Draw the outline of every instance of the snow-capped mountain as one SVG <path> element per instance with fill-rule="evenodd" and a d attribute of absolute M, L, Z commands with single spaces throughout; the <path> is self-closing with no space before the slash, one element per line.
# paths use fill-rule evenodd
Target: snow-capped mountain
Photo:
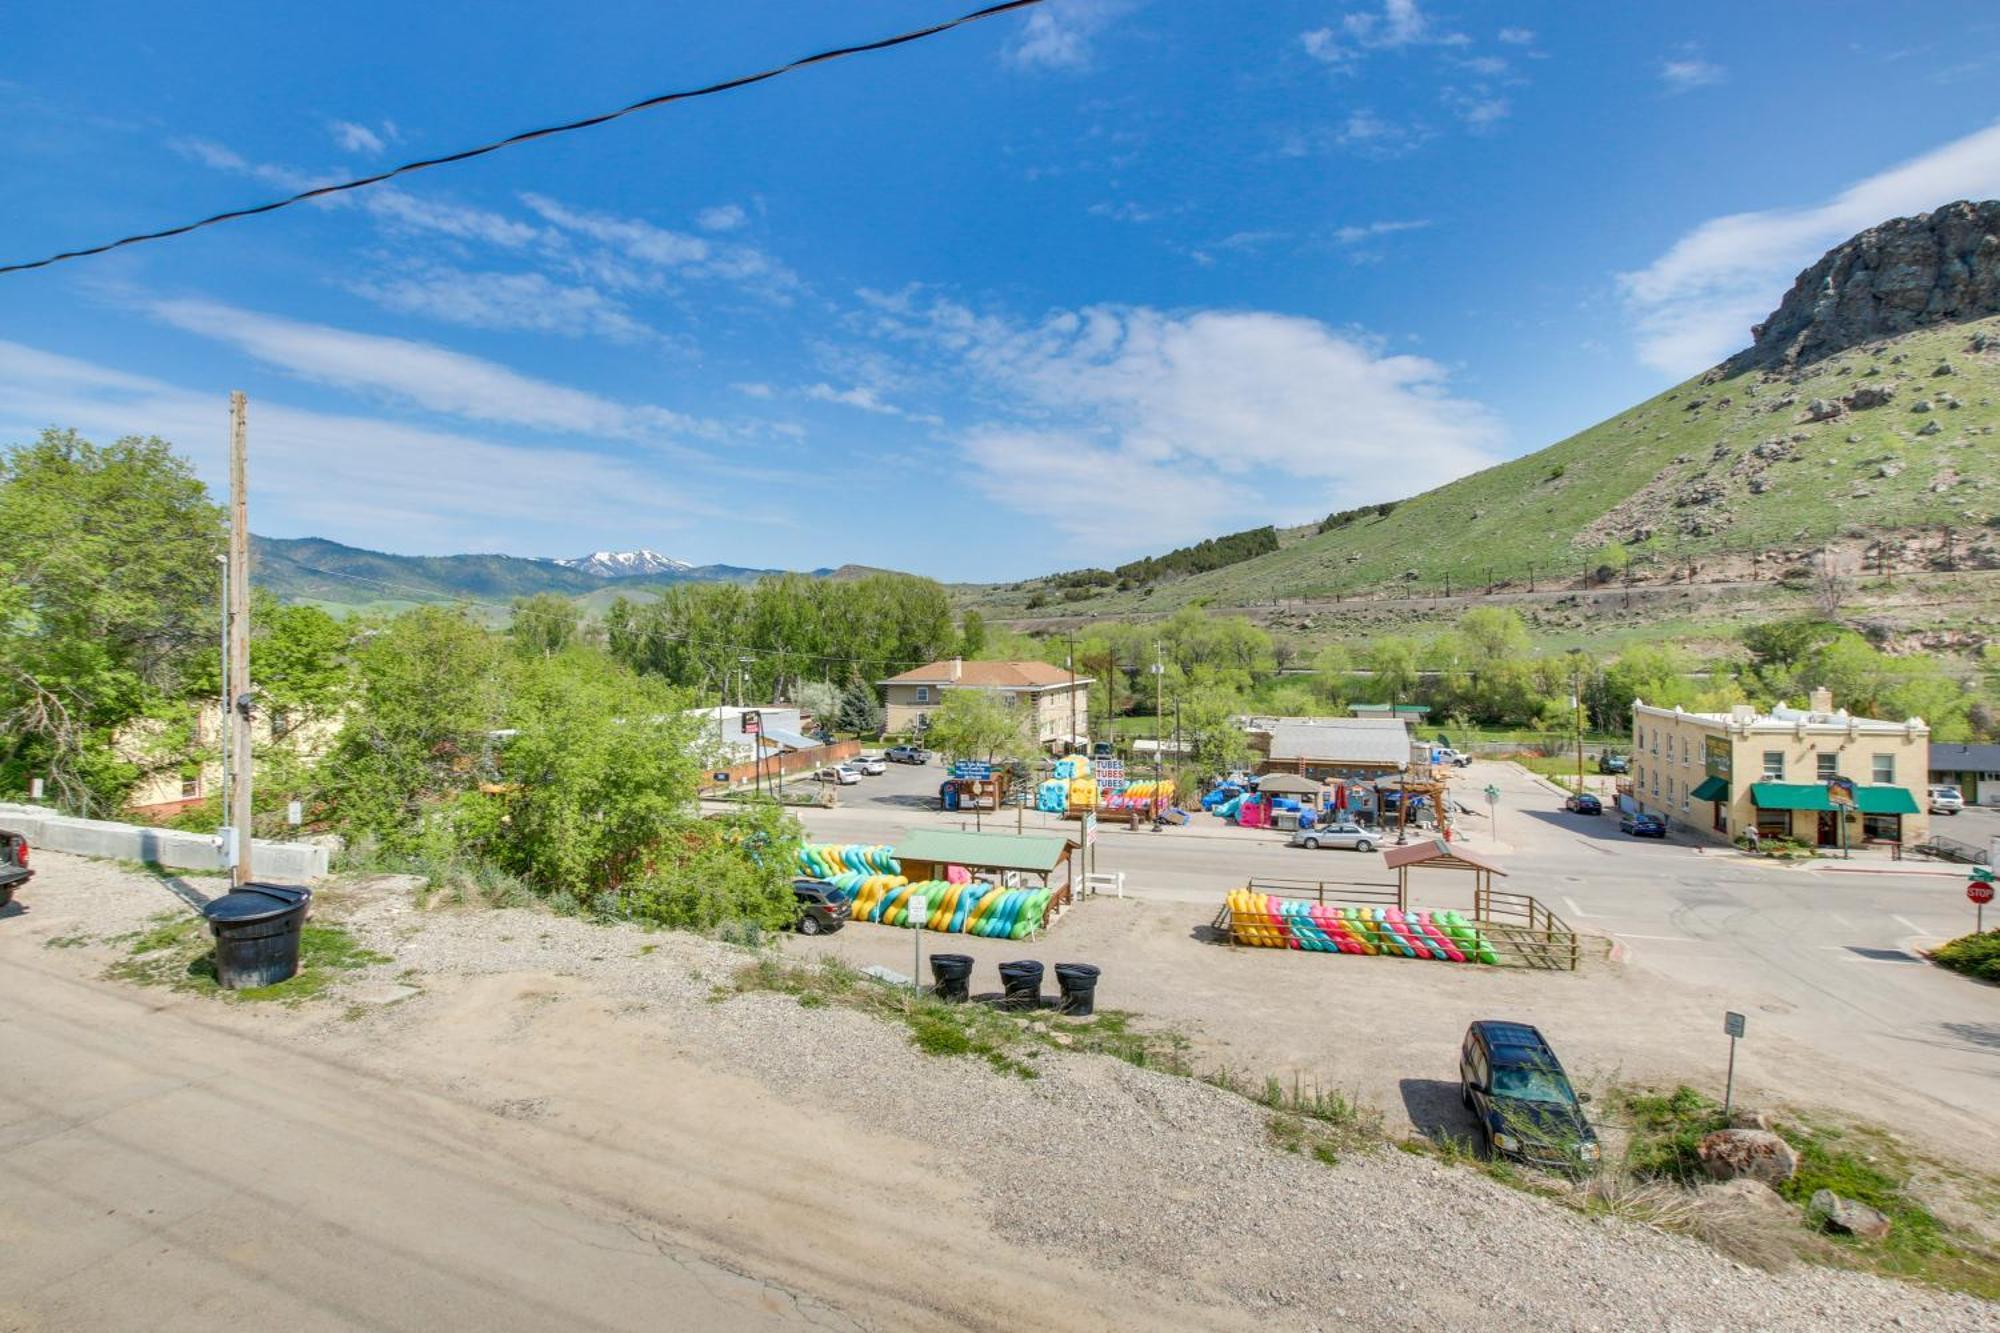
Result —
<path fill-rule="evenodd" d="M 696 567 L 691 564 L 647 549 L 633 551 L 597 551 L 585 556 L 555 559 L 553 563 L 603 578 L 617 578 L 691 572 Z"/>

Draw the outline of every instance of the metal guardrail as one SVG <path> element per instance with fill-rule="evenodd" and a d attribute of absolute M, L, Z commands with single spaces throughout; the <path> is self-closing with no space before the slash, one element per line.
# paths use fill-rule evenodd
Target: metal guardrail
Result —
<path fill-rule="evenodd" d="M 1991 865 L 1991 855 L 1989 849 L 1943 836 L 1935 834 L 1910 848 L 1916 853 L 1933 857 L 1937 859 L 1972 865 Z"/>

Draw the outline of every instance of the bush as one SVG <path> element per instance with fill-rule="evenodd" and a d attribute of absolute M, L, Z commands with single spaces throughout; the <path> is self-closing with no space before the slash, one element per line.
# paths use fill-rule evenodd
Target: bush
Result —
<path fill-rule="evenodd" d="M 1932 953 L 1932 959 L 1941 965 L 1990 983 L 2000 984 L 2000 928 L 1961 937 L 1942 946 Z"/>

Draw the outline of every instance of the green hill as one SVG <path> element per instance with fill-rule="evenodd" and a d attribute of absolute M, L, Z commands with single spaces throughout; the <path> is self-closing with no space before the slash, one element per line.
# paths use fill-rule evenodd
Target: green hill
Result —
<path fill-rule="evenodd" d="M 966 599 L 1003 615 L 1124 615 L 1203 601 L 1230 606 L 1362 594 L 1435 596 L 1448 590 L 1585 587 L 1619 577 L 1659 583 L 1696 568 L 1736 567 L 1754 581 L 1827 551 L 1841 572 L 2000 568 L 1995 545 L 2000 471 L 2000 201 L 1959 202 L 1871 228 L 1833 248 L 1800 275 L 1744 352 L 1703 374 L 1559 443 L 1397 503 L 1333 513 L 1319 527 L 1282 533 L 1277 549 L 1182 577 L 1087 581 L 1068 574 L 978 590 Z"/>

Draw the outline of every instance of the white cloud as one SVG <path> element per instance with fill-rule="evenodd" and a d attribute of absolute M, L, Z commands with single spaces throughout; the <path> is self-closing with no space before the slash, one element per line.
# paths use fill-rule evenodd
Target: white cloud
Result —
<path fill-rule="evenodd" d="M 1419 122 L 1399 122 L 1386 119 L 1370 109 L 1362 108 L 1351 112 L 1334 132 L 1333 139 L 1336 145 L 1367 156 L 1382 158 L 1399 156 L 1414 150 L 1433 137 L 1431 131 Z"/>
<path fill-rule="evenodd" d="M 619 343 L 657 339 L 658 333 L 628 313 L 619 302 L 588 286 L 565 286 L 538 272 L 470 272 L 441 264 L 419 264 L 399 273 L 356 279 L 349 289 L 389 309 L 470 327 L 543 332 L 572 337 L 595 334 Z"/>
<path fill-rule="evenodd" d="M 1476 403 L 1450 396 L 1443 368 L 1420 357 L 1386 355 L 1369 340 L 1336 332 L 1314 320 L 1257 311 L 1164 312 L 1144 307 L 1095 307 L 1057 313 L 1033 325 L 978 314 L 962 304 L 906 293 L 862 293 L 883 336 L 916 344 L 941 360 L 940 377 L 970 376 L 998 418 L 959 435 L 964 455 L 980 488 L 1002 503 L 1045 519 L 1071 536 L 1075 549 L 1106 557 L 1208 535 L 1234 524 L 1299 520 L 1353 503 L 1405 495 L 1491 463 L 1500 432 L 1492 416 Z"/>
<path fill-rule="evenodd" d="M 844 390 L 837 390 L 825 382 L 819 382 L 807 387 L 803 392 L 806 397 L 812 400 L 843 405 L 878 414 L 897 416 L 903 415 L 902 409 L 881 400 L 874 389 L 864 386 L 857 386 Z"/>
<path fill-rule="evenodd" d="M 1536 36 L 1535 31 L 1522 27 L 1507 27 L 1500 30 L 1497 35 L 1497 40 L 1504 44 L 1515 45 L 1530 45 L 1534 43 Z"/>
<path fill-rule="evenodd" d="M 340 120 L 329 122 L 329 130 L 336 144 L 344 151 L 374 156 L 384 151 L 387 141 L 383 134 L 357 123 Z M 393 136 L 393 128 L 388 128 L 387 133 Z"/>
<path fill-rule="evenodd" d="M 738 382 L 731 385 L 732 389 L 739 393 L 752 398 L 767 400 L 774 397 L 775 390 L 770 384 L 763 382 Z"/>
<path fill-rule="evenodd" d="M 588 450 L 518 446 L 368 417 L 306 411 L 260 395 L 250 404 L 252 521 L 257 531 L 321 534 L 393 551 L 442 553 L 467 550 L 568 548 L 583 530 L 612 515 L 634 526 L 671 535 L 692 517 L 722 514 L 724 507 L 686 485 L 685 475 Z M 157 434 L 175 443 L 214 487 L 226 477 L 224 386 L 190 389 L 0 340 L 0 431 L 21 439 L 48 422 L 61 422 L 104 441 L 125 434 Z"/>
<path fill-rule="evenodd" d="M 369 186 L 354 195 L 368 211 L 391 228 L 434 232 L 460 240 L 476 241 L 507 249 L 522 248 L 545 236 L 544 230 L 489 210 L 413 195 L 393 186 Z"/>
<path fill-rule="evenodd" d="M 1128 0 L 1050 0 L 1029 14 L 1018 35 L 1003 51 L 1003 59 L 1021 69 L 1081 70 L 1090 68 L 1094 59 L 1093 41 L 1102 30 L 1129 8 Z"/>
<path fill-rule="evenodd" d="M 1670 92 L 1678 93 L 1721 82 L 1726 76 L 1726 70 L 1717 64 L 1695 57 L 1665 60 L 1660 67 L 1660 76 Z"/>
<path fill-rule="evenodd" d="M 1340 71 L 1352 70 L 1366 52 L 1430 45 L 1454 47 L 1466 45 L 1468 39 L 1461 33 L 1436 30 L 1415 0 L 1386 0 L 1379 11 L 1357 11 L 1344 14 L 1337 24 L 1301 33 L 1300 42 L 1310 57 Z"/>
<path fill-rule="evenodd" d="M 707 231 L 724 232 L 739 229 L 747 223 L 747 214 L 740 205 L 730 203 L 701 209 L 696 215 L 697 225 Z"/>
<path fill-rule="evenodd" d="M 1160 213 L 1129 200 L 1117 203 L 1101 202 L 1091 205 L 1087 210 L 1090 216 L 1138 224 L 1150 223 L 1161 217 Z"/>
<path fill-rule="evenodd" d="M 1433 224 L 1427 219 L 1384 220 L 1363 224 L 1352 224 L 1339 227 L 1333 233 L 1334 240 L 1343 245 L 1352 245 L 1385 235 L 1427 228 Z"/>
<path fill-rule="evenodd" d="M 1511 104 L 1508 98 L 1495 93 L 1483 84 L 1469 90 L 1454 88 L 1445 89 L 1442 96 L 1446 105 L 1460 121 L 1476 133 L 1490 129 L 1511 114 Z"/>
<path fill-rule="evenodd" d="M 149 312 L 175 327 L 234 346 L 246 354 L 309 381 L 379 396 L 470 421 L 499 423 L 579 436 L 608 436 L 670 446 L 674 434 L 710 429 L 693 418 L 657 406 L 620 403 L 584 391 L 519 374 L 495 363 L 427 343 L 292 321 L 198 299 L 153 302 Z"/>
<path fill-rule="evenodd" d="M 1676 376 L 1692 374 L 1749 345 L 1749 327 L 1771 313 L 1796 276 L 1830 248 L 1859 231 L 1894 217 L 1927 211 L 1954 200 L 2000 198 L 2000 122 L 1853 184 L 1822 203 L 1802 208 L 1759 211 L 1714 218 L 1695 227 L 1646 268 L 1618 277 L 1644 363 Z"/>
<path fill-rule="evenodd" d="M 788 302 L 802 285 L 793 271 L 752 246 L 702 237 L 661 227 L 643 220 L 575 208 L 540 194 L 523 194 L 520 199 L 533 212 L 568 235 L 599 243 L 603 251 L 579 252 L 569 258 L 570 265 L 604 285 L 620 289 L 658 290 L 664 275 L 731 282 L 781 303 Z"/>

